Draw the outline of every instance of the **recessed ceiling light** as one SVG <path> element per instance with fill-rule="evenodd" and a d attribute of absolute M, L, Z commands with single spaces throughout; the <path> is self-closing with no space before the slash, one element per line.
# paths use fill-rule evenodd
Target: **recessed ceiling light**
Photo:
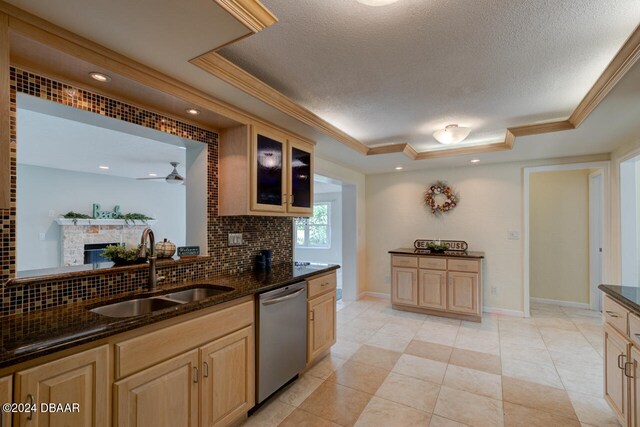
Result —
<path fill-rule="evenodd" d="M 472 163 L 479 163 L 480 161 L 480 159 L 473 159 L 469 161 Z"/>
<path fill-rule="evenodd" d="M 403 170 L 403 167 L 402 166 L 399 166 L 395 167 L 395 170 Z"/>
<path fill-rule="evenodd" d="M 157 177 L 157 174 L 155 173 L 149 173 L 148 176 L 153 177 Z"/>
<path fill-rule="evenodd" d="M 356 0 L 360 3 L 369 6 L 373 6 L 375 7 L 388 5 L 396 2 L 399 0 Z"/>
<path fill-rule="evenodd" d="M 188 108 L 190 109 L 186 109 L 186 112 L 192 115 L 199 115 L 200 113 L 201 112 L 197 109 L 193 108 Z"/>
<path fill-rule="evenodd" d="M 100 165 L 99 168 L 100 169 L 105 170 L 109 170 L 109 166 L 104 165 Z"/>
<path fill-rule="evenodd" d="M 95 80 L 99 81 L 100 82 L 107 82 L 111 81 L 111 77 L 105 74 L 98 72 L 92 72 L 88 74 Z"/>

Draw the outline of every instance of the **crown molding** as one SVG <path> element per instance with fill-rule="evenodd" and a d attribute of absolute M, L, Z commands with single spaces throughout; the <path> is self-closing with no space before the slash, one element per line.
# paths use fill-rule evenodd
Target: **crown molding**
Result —
<path fill-rule="evenodd" d="M 232 63 L 217 53 L 212 51 L 195 58 L 189 62 L 194 65 L 222 80 L 236 87 L 284 113 L 306 124 L 319 130 L 334 139 L 362 154 L 367 154 L 370 148 L 300 105 L 278 91 Z"/>
<path fill-rule="evenodd" d="M 278 21 L 276 16 L 271 13 L 266 7 L 256 0 L 213 0 L 219 5 L 245 26 L 254 34 L 274 24 Z"/>

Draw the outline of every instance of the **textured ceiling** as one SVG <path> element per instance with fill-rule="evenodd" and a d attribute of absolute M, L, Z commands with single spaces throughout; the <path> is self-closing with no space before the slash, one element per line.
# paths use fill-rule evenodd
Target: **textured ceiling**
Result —
<path fill-rule="evenodd" d="M 289 0 L 263 0 L 264 5 L 280 18 L 278 23 L 262 32 L 223 49 L 222 55 L 344 131 L 370 145 L 393 142 L 411 142 L 419 151 L 440 146 L 431 136 L 432 132 L 450 123 L 473 127 L 467 144 L 503 141 L 506 127 L 564 118 L 571 113 L 640 21 L 640 6 L 637 0 L 533 0 L 529 1 L 403 0 L 386 7 L 367 7 L 353 0 L 297 0 L 294 8 Z"/>

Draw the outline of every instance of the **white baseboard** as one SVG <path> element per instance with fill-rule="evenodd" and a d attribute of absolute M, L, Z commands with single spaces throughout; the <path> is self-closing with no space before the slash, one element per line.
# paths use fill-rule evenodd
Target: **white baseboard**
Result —
<path fill-rule="evenodd" d="M 515 317 L 524 317 L 524 313 L 523 311 L 507 309 L 491 307 L 483 307 L 483 313 L 496 314 Z"/>
<path fill-rule="evenodd" d="M 361 293 L 359 297 L 360 299 L 366 297 L 376 298 L 379 299 L 390 300 L 390 294 L 388 293 L 374 292 L 366 291 Z"/>
<path fill-rule="evenodd" d="M 548 299 L 545 298 L 531 297 L 530 300 L 532 302 L 553 305 L 584 309 L 590 309 L 590 305 L 588 303 L 584 303 L 567 301 Z"/>

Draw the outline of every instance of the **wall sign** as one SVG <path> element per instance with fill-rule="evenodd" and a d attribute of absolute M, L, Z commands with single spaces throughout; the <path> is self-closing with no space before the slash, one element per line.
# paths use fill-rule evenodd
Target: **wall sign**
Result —
<path fill-rule="evenodd" d="M 116 205 L 112 211 L 103 211 L 100 204 L 94 203 L 93 206 L 93 218 L 98 219 L 111 219 L 118 218 L 122 215 L 120 211 L 120 206 Z"/>
<path fill-rule="evenodd" d="M 200 253 L 200 247 L 198 246 L 185 246 L 183 247 L 178 247 L 177 250 L 177 255 L 182 258 L 187 257 L 195 257 L 199 255 Z"/>
<path fill-rule="evenodd" d="M 427 250 L 435 247 L 442 246 L 446 246 L 445 250 L 449 251 L 462 252 L 466 252 L 468 248 L 468 244 L 464 241 L 450 240 L 442 240 L 422 239 L 418 239 L 414 241 L 414 245 L 415 249 Z"/>

